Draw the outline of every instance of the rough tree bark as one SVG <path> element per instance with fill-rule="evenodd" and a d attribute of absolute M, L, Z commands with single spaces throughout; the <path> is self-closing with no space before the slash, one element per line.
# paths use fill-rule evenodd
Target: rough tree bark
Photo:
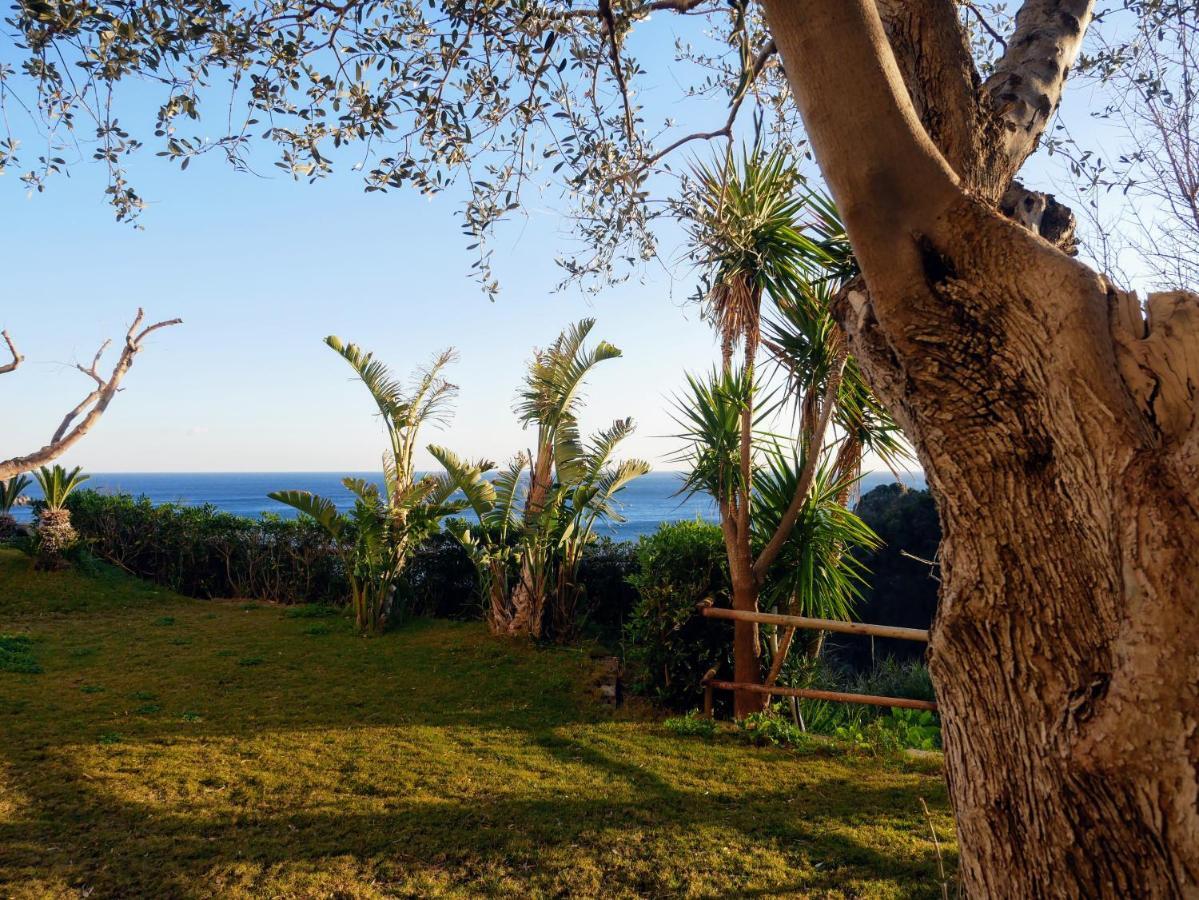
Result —
<path fill-rule="evenodd" d="M 97 386 L 78 404 L 66 414 L 48 444 L 30 454 L 0 461 L 0 480 L 5 480 L 53 461 L 85 436 L 104 413 L 120 388 L 121 382 L 142 348 L 144 339 L 156 330 L 182 323 L 181 319 L 166 320 L 142 328 L 145 313 L 139 308 L 134 321 L 128 329 L 120 355 L 107 379 L 100 375 L 98 368 L 101 358 L 110 342 L 106 341 L 97 352 L 90 367 L 75 366 L 93 380 Z M 0 367 L 0 374 L 15 370 L 24 359 L 17 351 L 7 331 L 0 332 L 12 356 L 12 362 Z"/>
<path fill-rule="evenodd" d="M 1144 313 L 1135 298 L 995 210 L 1056 104 L 1091 11 L 1088 2 L 1029 0 L 998 72 L 978 93 L 979 155 L 942 153 L 912 99 L 873 0 L 764 0 L 767 17 L 822 170 L 844 216 L 866 283 L 846 296 L 836 311 L 868 376 L 916 447 L 943 520 L 942 597 L 929 652 L 943 720 L 947 769 L 961 844 L 963 881 L 970 896 L 1195 896 L 1199 894 L 1199 429 L 1199 297 L 1189 294 L 1152 295 Z"/>

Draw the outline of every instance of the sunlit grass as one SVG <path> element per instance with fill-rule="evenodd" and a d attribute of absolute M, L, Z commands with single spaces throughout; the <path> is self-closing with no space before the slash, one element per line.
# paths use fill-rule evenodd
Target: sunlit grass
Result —
<path fill-rule="evenodd" d="M 918 798 L 927 798 L 943 843 L 952 835 L 943 782 L 933 765 L 859 761 L 831 751 L 805 753 L 747 747 L 731 736 L 680 737 L 652 721 L 609 713 L 585 696 L 592 662 L 583 649 L 543 649 L 495 640 L 478 624 L 421 621 L 379 638 L 357 638 L 348 620 L 265 605 L 187 600 L 111 573 L 94 580 L 69 573 L 34 573 L 16 553 L 0 550 L 0 631 L 30 650 L 42 672 L 0 671 L 0 896 L 32 897 L 741 896 L 784 893 L 884 897 L 939 895 L 934 849 Z"/>

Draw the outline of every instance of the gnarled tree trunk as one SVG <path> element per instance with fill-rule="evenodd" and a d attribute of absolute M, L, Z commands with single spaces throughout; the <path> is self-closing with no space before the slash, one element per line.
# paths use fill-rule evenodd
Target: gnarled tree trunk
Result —
<path fill-rule="evenodd" d="M 995 157 L 1027 154 L 1000 120 L 979 116 L 979 154 L 952 163 L 914 105 L 872 0 L 766 0 L 767 15 L 822 169 L 845 217 L 866 283 L 845 296 L 838 311 L 854 352 L 918 451 L 944 523 L 942 598 L 929 652 L 943 720 L 948 774 L 961 843 L 963 880 L 971 897 L 1199 895 L 1199 450 L 1195 411 L 1199 382 L 1199 297 L 1187 294 L 1152 295 L 1145 317 L 1135 299 L 993 208 L 1007 187 L 993 179 Z M 1089 15 L 1089 3 L 1028 2 L 1008 55 L 1033 47 L 1042 97 L 1025 106 L 1007 97 L 1004 114 L 1048 116 Z M 991 184 L 970 170 L 990 164 Z M 914 10 L 948 5 L 917 0 Z M 1032 144 L 1041 125 L 1028 121 Z"/>

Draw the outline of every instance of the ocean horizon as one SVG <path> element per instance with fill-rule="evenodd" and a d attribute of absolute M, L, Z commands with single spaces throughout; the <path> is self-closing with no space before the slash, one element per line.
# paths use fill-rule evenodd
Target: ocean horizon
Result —
<path fill-rule="evenodd" d="M 174 503 L 191 506 L 210 505 L 226 513 L 255 518 L 267 513 L 293 519 L 298 512 L 265 496 L 272 491 L 295 489 L 327 496 L 341 509 L 352 507 L 353 495 L 340 483 L 344 477 L 359 477 L 382 484 L 378 471 L 368 472 L 157 472 L 93 473 L 83 487 L 110 494 L 128 494 L 149 499 L 153 504 Z M 635 540 L 642 535 L 652 533 L 663 522 L 698 519 L 717 521 L 715 502 L 703 495 L 682 496 L 683 472 L 657 470 L 632 482 L 618 497 L 624 522 L 600 523 L 597 532 L 617 540 Z M 862 477 L 861 493 L 897 481 L 892 472 L 870 472 Z M 922 488 L 926 485 L 921 472 L 903 472 L 903 480 L 909 487 Z M 30 518 L 28 507 L 13 510 L 21 521 Z M 35 483 L 26 493 L 32 499 L 40 499 L 41 493 Z"/>

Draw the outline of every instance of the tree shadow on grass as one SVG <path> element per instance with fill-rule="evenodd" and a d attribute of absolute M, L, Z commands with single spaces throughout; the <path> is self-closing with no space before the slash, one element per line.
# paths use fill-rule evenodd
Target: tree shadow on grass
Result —
<path fill-rule="evenodd" d="M 912 819 L 914 810 L 900 806 L 895 790 L 841 780 L 835 808 L 766 785 L 735 803 L 717 802 L 703 792 L 679 789 L 659 775 L 561 735 L 547 735 L 537 742 L 560 761 L 592 768 L 630 787 L 618 796 L 586 798 L 532 792 L 422 802 L 401 796 L 382 796 L 376 810 L 306 809 L 298 798 L 293 812 L 266 812 L 250 807 L 171 812 L 118 798 L 83 772 L 65 751 L 48 751 L 35 758 L 9 755 L 7 773 L 15 794 L 28 802 L 15 819 L 0 825 L 0 877 L 15 882 L 33 878 L 93 891 L 93 897 L 186 897 L 215 894 L 213 878 L 236 867 L 263 874 L 288 866 L 313 871 L 332 861 L 353 857 L 360 880 L 407 890 L 422 877 L 439 878 L 471 893 L 485 894 L 497 873 L 536 892 L 557 892 L 573 864 L 586 863 L 602 869 L 605 894 L 673 894 L 680 878 L 703 879 L 703 869 L 690 869 L 688 854 L 710 852 L 713 844 L 742 842 L 778 851 L 802 874 L 791 885 L 761 885 L 761 892 L 832 890 L 852 880 L 892 880 L 920 893 L 935 888 L 936 863 L 926 846 L 919 854 L 885 853 L 854 838 L 852 809 L 872 816 Z M 627 843 L 628 853 L 653 856 L 651 868 L 610 860 L 608 852 Z M 760 887 L 749 883 L 726 896 L 750 896 Z M 661 839 L 669 845 L 652 851 L 643 844 Z"/>

